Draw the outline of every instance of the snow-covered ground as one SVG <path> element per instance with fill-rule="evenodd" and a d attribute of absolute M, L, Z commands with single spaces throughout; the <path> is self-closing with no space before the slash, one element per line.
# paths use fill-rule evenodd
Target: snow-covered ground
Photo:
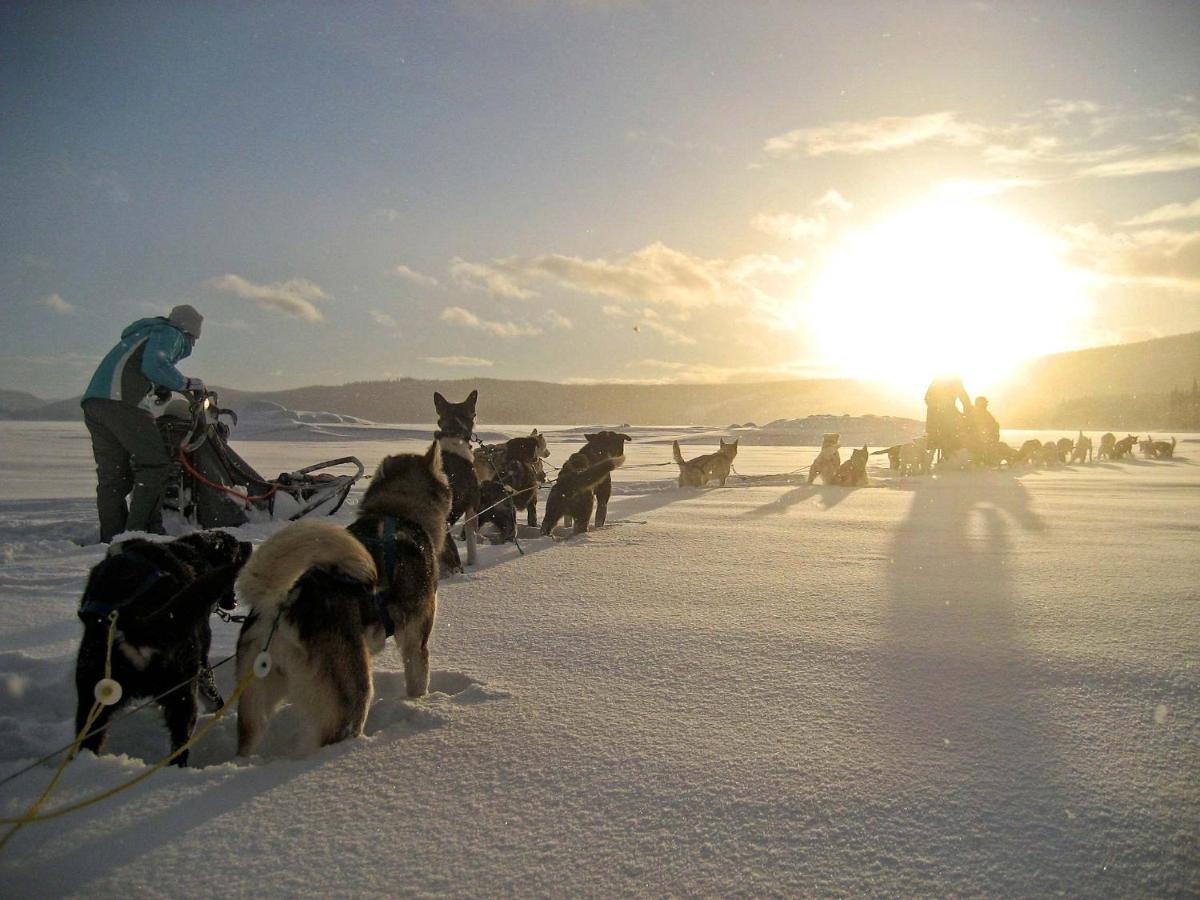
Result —
<path fill-rule="evenodd" d="M 1194 896 L 1200 883 L 1200 541 L 1200 443 L 1183 441 L 1179 459 L 902 479 L 873 464 L 870 488 L 808 487 L 794 474 L 813 458 L 814 447 L 743 446 L 726 489 L 677 490 L 667 440 L 698 440 L 698 429 L 624 429 L 634 436 L 604 529 L 566 542 L 526 536 L 523 558 L 512 545 L 484 548 L 478 570 L 443 581 L 429 696 L 408 702 L 394 649 L 381 656 L 368 736 L 296 761 L 286 754 L 296 723 L 281 714 L 264 758 L 235 760 L 232 716 L 193 750 L 194 769 L 164 771 L 123 795 L 57 821 L 27 826 L 0 854 L 0 885 L 7 896 L 451 895 L 455 896 L 776 895 Z M 90 451 L 82 425 L 0 422 L 0 778 L 72 738 L 75 609 L 87 571 L 102 555 L 94 540 Z M 166 733 L 150 710 L 118 725 L 105 757 L 80 756 L 48 806 L 80 799 L 137 773 L 166 752 Z M 246 441 L 236 448 L 266 475 L 353 452 L 371 468 L 383 453 L 423 448 L 420 434 Z M 52 774 L 45 765 L 0 788 L 3 815 L 20 814 Z M 576 448 L 581 428 L 552 435 L 553 464 Z M 215 620 L 214 661 L 231 652 L 236 629 Z M 259 541 L 273 525 L 240 530 Z"/>

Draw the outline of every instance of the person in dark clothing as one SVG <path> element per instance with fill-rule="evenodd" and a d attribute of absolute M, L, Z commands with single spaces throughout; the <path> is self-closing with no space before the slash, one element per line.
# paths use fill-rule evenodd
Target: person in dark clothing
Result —
<path fill-rule="evenodd" d="M 959 377 L 936 379 L 928 389 L 924 399 L 927 407 L 926 430 L 930 450 L 940 450 L 943 458 L 949 456 L 963 445 L 965 417 L 972 404 Z"/>
<path fill-rule="evenodd" d="M 189 355 L 201 331 L 203 318 L 191 305 L 178 305 L 165 317 L 142 318 L 122 331 L 121 340 L 104 357 L 88 385 L 81 402 L 97 468 L 97 502 L 101 542 L 107 543 L 124 530 L 162 533 L 162 496 L 171 460 L 148 404 L 156 390 L 183 391 L 204 390 L 203 381 L 183 376 L 174 365 Z"/>
<path fill-rule="evenodd" d="M 995 416 L 988 412 L 988 397 L 976 397 L 976 401 L 967 416 L 967 435 L 970 439 L 971 447 L 971 455 L 989 463 L 1000 440 L 1000 425 Z"/>

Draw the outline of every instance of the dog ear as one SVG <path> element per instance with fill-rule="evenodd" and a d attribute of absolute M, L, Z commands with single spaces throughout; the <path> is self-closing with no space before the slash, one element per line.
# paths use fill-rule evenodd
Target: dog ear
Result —
<path fill-rule="evenodd" d="M 435 409 L 440 415 L 448 404 L 444 397 L 439 392 L 435 392 L 434 397 Z"/>
<path fill-rule="evenodd" d="M 464 402 L 464 403 L 469 404 L 473 412 L 475 407 L 478 395 L 478 391 L 473 389 Z"/>
<path fill-rule="evenodd" d="M 386 455 L 379 463 L 374 476 L 376 480 L 386 478 L 389 474 L 388 467 L 391 457 Z"/>
<path fill-rule="evenodd" d="M 591 443 L 600 436 L 597 434 L 589 434 L 585 433 L 584 438 L 585 436 L 585 442 Z"/>
<path fill-rule="evenodd" d="M 623 441 L 630 442 L 632 441 L 632 438 L 625 434 L 621 433 L 616 435 L 619 438 Z"/>

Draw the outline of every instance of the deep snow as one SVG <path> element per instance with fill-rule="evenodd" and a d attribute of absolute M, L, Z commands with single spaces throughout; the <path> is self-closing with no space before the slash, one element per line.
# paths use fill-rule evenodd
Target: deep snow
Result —
<path fill-rule="evenodd" d="M 234 760 L 232 717 L 193 751 L 195 769 L 159 773 L 130 793 L 56 822 L 30 825 L 0 854 L 0 884 L 8 895 L 452 894 L 457 896 L 667 894 L 1193 895 L 1200 880 L 1199 693 L 1200 469 L 1189 459 L 902 479 L 874 466 L 871 488 L 804 487 L 802 478 L 732 479 L 726 489 L 677 490 L 664 429 L 635 429 L 605 529 L 565 542 L 528 537 L 524 549 L 485 546 L 479 570 L 443 581 L 429 697 L 408 702 L 394 649 L 381 656 L 368 736 L 296 761 L 285 754 L 296 723 L 281 715 L 264 759 Z M 77 544 L 94 537 L 89 446 L 81 425 L 0 422 L 0 777 L 71 738 L 75 604 L 101 548 Z M 134 775 L 166 751 L 165 731 L 149 711 L 117 728 L 108 756 L 77 759 L 50 807 Z M 372 467 L 382 453 L 421 448 L 422 439 L 297 441 L 239 443 L 238 450 L 267 475 L 352 451 Z M 744 446 L 735 464 L 747 477 L 805 468 L 814 448 Z M 0 789 L 3 814 L 20 813 L 52 773 L 47 765 Z M 231 651 L 235 628 L 215 621 L 214 661 Z M 550 443 L 559 464 L 578 439 L 575 429 Z M 274 526 L 241 529 L 257 541 Z"/>

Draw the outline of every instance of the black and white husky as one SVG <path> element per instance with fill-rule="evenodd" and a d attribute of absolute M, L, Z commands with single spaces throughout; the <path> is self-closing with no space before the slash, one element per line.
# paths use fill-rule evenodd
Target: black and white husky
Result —
<path fill-rule="evenodd" d="M 270 670 L 263 678 L 254 678 L 240 698 L 238 713 L 238 754 L 252 755 L 262 740 L 272 713 L 286 698 L 297 708 L 304 722 L 303 752 L 362 734 L 373 692 L 371 658 L 383 650 L 387 637 L 394 634 L 404 662 L 408 696 L 421 696 L 429 689 L 429 640 L 435 619 L 439 556 L 444 545 L 451 492 L 443 469 L 440 446 L 435 441 L 427 453 L 390 456 L 382 461 L 361 501 L 357 520 L 345 530 L 327 522 L 302 520 L 279 531 L 257 548 L 236 582 L 239 596 L 252 610 L 239 636 L 237 657 L 238 679 L 244 678 L 269 640 Z"/>
<path fill-rule="evenodd" d="M 453 494 L 452 505 L 448 515 L 448 529 L 462 516 L 467 545 L 467 563 L 474 566 L 477 561 L 477 513 L 481 508 L 480 480 L 475 470 L 475 459 L 469 443 L 473 435 L 478 391 L 473 390 L 464 401 L 457 403 L 448 402 L 438 391 L 434 395 L 435 409 L 438 416 L 438 429 L 433 436 L 441 449 L 445 471 Z M 448 571 L 463 571 L 461 562 L 454 539 L 445 541 L 443 562 Z"/>

